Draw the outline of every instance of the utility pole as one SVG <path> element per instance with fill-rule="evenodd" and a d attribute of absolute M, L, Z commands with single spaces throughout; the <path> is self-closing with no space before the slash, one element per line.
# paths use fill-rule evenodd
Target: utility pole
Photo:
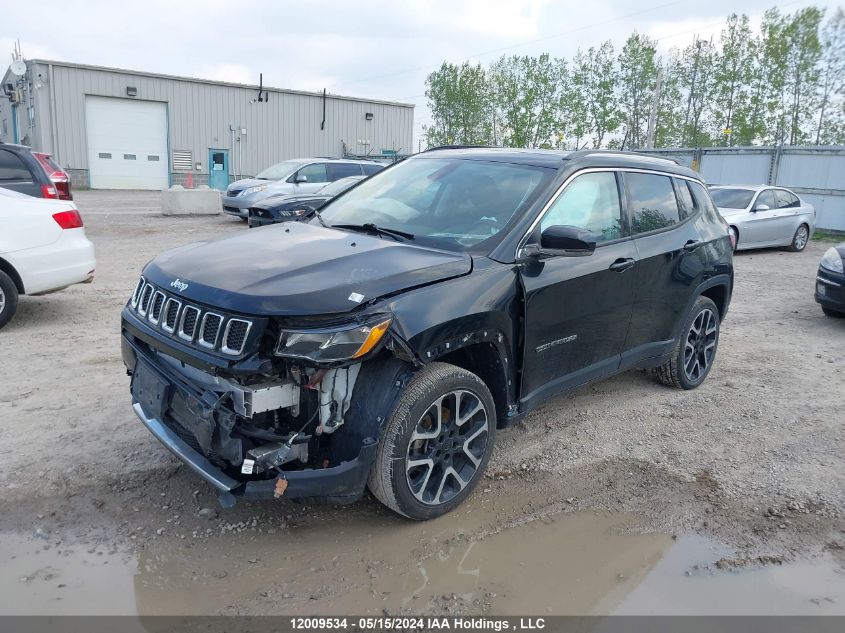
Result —
<path fill-rule="evenodd" d="M 658 66 L 657 72 L 655 88 L 653 95 L 650 114 L 648 122 L 647 135 L 645 149 L 653 149 L 656 130 L 657 115 L 658 111 L 661 93 L 662 76 L 663 68 Z"/>

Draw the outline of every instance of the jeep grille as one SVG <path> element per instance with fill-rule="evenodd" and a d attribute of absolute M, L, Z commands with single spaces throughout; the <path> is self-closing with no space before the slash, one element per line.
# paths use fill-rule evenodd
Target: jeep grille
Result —
<path fill-rule="evenodd" d="M 166 334 L 206 349 L 232 356 L 240 355 L 243 351 L 253 324 L 251 320 L 227 315 L 198 305 L 190 304 L 148 282 L 142 277 L 133 291 L 128 307 L 151 327 L 162 331 Z"/>

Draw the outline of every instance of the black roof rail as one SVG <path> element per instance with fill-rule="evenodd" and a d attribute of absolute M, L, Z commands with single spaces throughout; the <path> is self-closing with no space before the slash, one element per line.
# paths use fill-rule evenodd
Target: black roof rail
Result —
<path fill-rule="evenodd" d="M 469 149 L 490 149 L 492 146 L 479 144 L 477 145 L 468 145 L 453 144 L 449 145 L 444 145 L 428 148 L 421 153 L 439 150 L 446 150 Z"/>
<path fill-rule="evenodd" d="M 642 151 L 603 149 L 584 149 L 571 152 L 566 155 L 565 159 L 579 159 L 593 154 L 614 155 L 631 156 L 646 157 L 671 162 L 677 165 L 682 164 L 674 158 L 665 157 L 652 154 Z"/>

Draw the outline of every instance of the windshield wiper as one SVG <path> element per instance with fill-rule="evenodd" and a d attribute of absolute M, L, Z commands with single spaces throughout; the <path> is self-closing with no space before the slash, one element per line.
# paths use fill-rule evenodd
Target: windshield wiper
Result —
<path fill-rule="evenodd" d="M 313 210 L 315 216 L 323 227 L 325 228 L 329 228 L 328 226 L 322 217 L 320 212 L 317 208 Z"/>
<path fill-rule="evenodd" d="M 394 229 L 380 227 L 373 223 L 365 223 L 363 224 L 334 224 L 330 227 L 358 231 L 369 232 L 392 237 L 398 241 L 409 240 L 415 240 L 414 234 Z"/>

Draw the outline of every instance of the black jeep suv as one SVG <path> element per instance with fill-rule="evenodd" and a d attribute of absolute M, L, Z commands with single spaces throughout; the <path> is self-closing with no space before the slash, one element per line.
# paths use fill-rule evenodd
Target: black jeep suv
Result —
<path fill-rule="evenodd" d="M 319 499 L 342 503 L 360 499 L 366 485 L 389 508 L 414 519 L 428 519 L 449 511 L 471 494 L 491 455 L 496 431 L 551 397 L 631 368 L 652 368 L 663 383 L 688 390 L 701 384 L 712 367 L 733 284 L 732 250 L 727 228 L 696 173 L 667 160 L 625 153 L 593 151 L 564 152 L 449 147 L 422 153 L 389 168 L 328 203 L 310 222 L 283 224 L 221 240 L 191 244 L 160 255 L 147 265 L 122 315 L 122 344 L 136 414 L 161 442 L 221 492 L 221 503 L 264 498 Z"/>

